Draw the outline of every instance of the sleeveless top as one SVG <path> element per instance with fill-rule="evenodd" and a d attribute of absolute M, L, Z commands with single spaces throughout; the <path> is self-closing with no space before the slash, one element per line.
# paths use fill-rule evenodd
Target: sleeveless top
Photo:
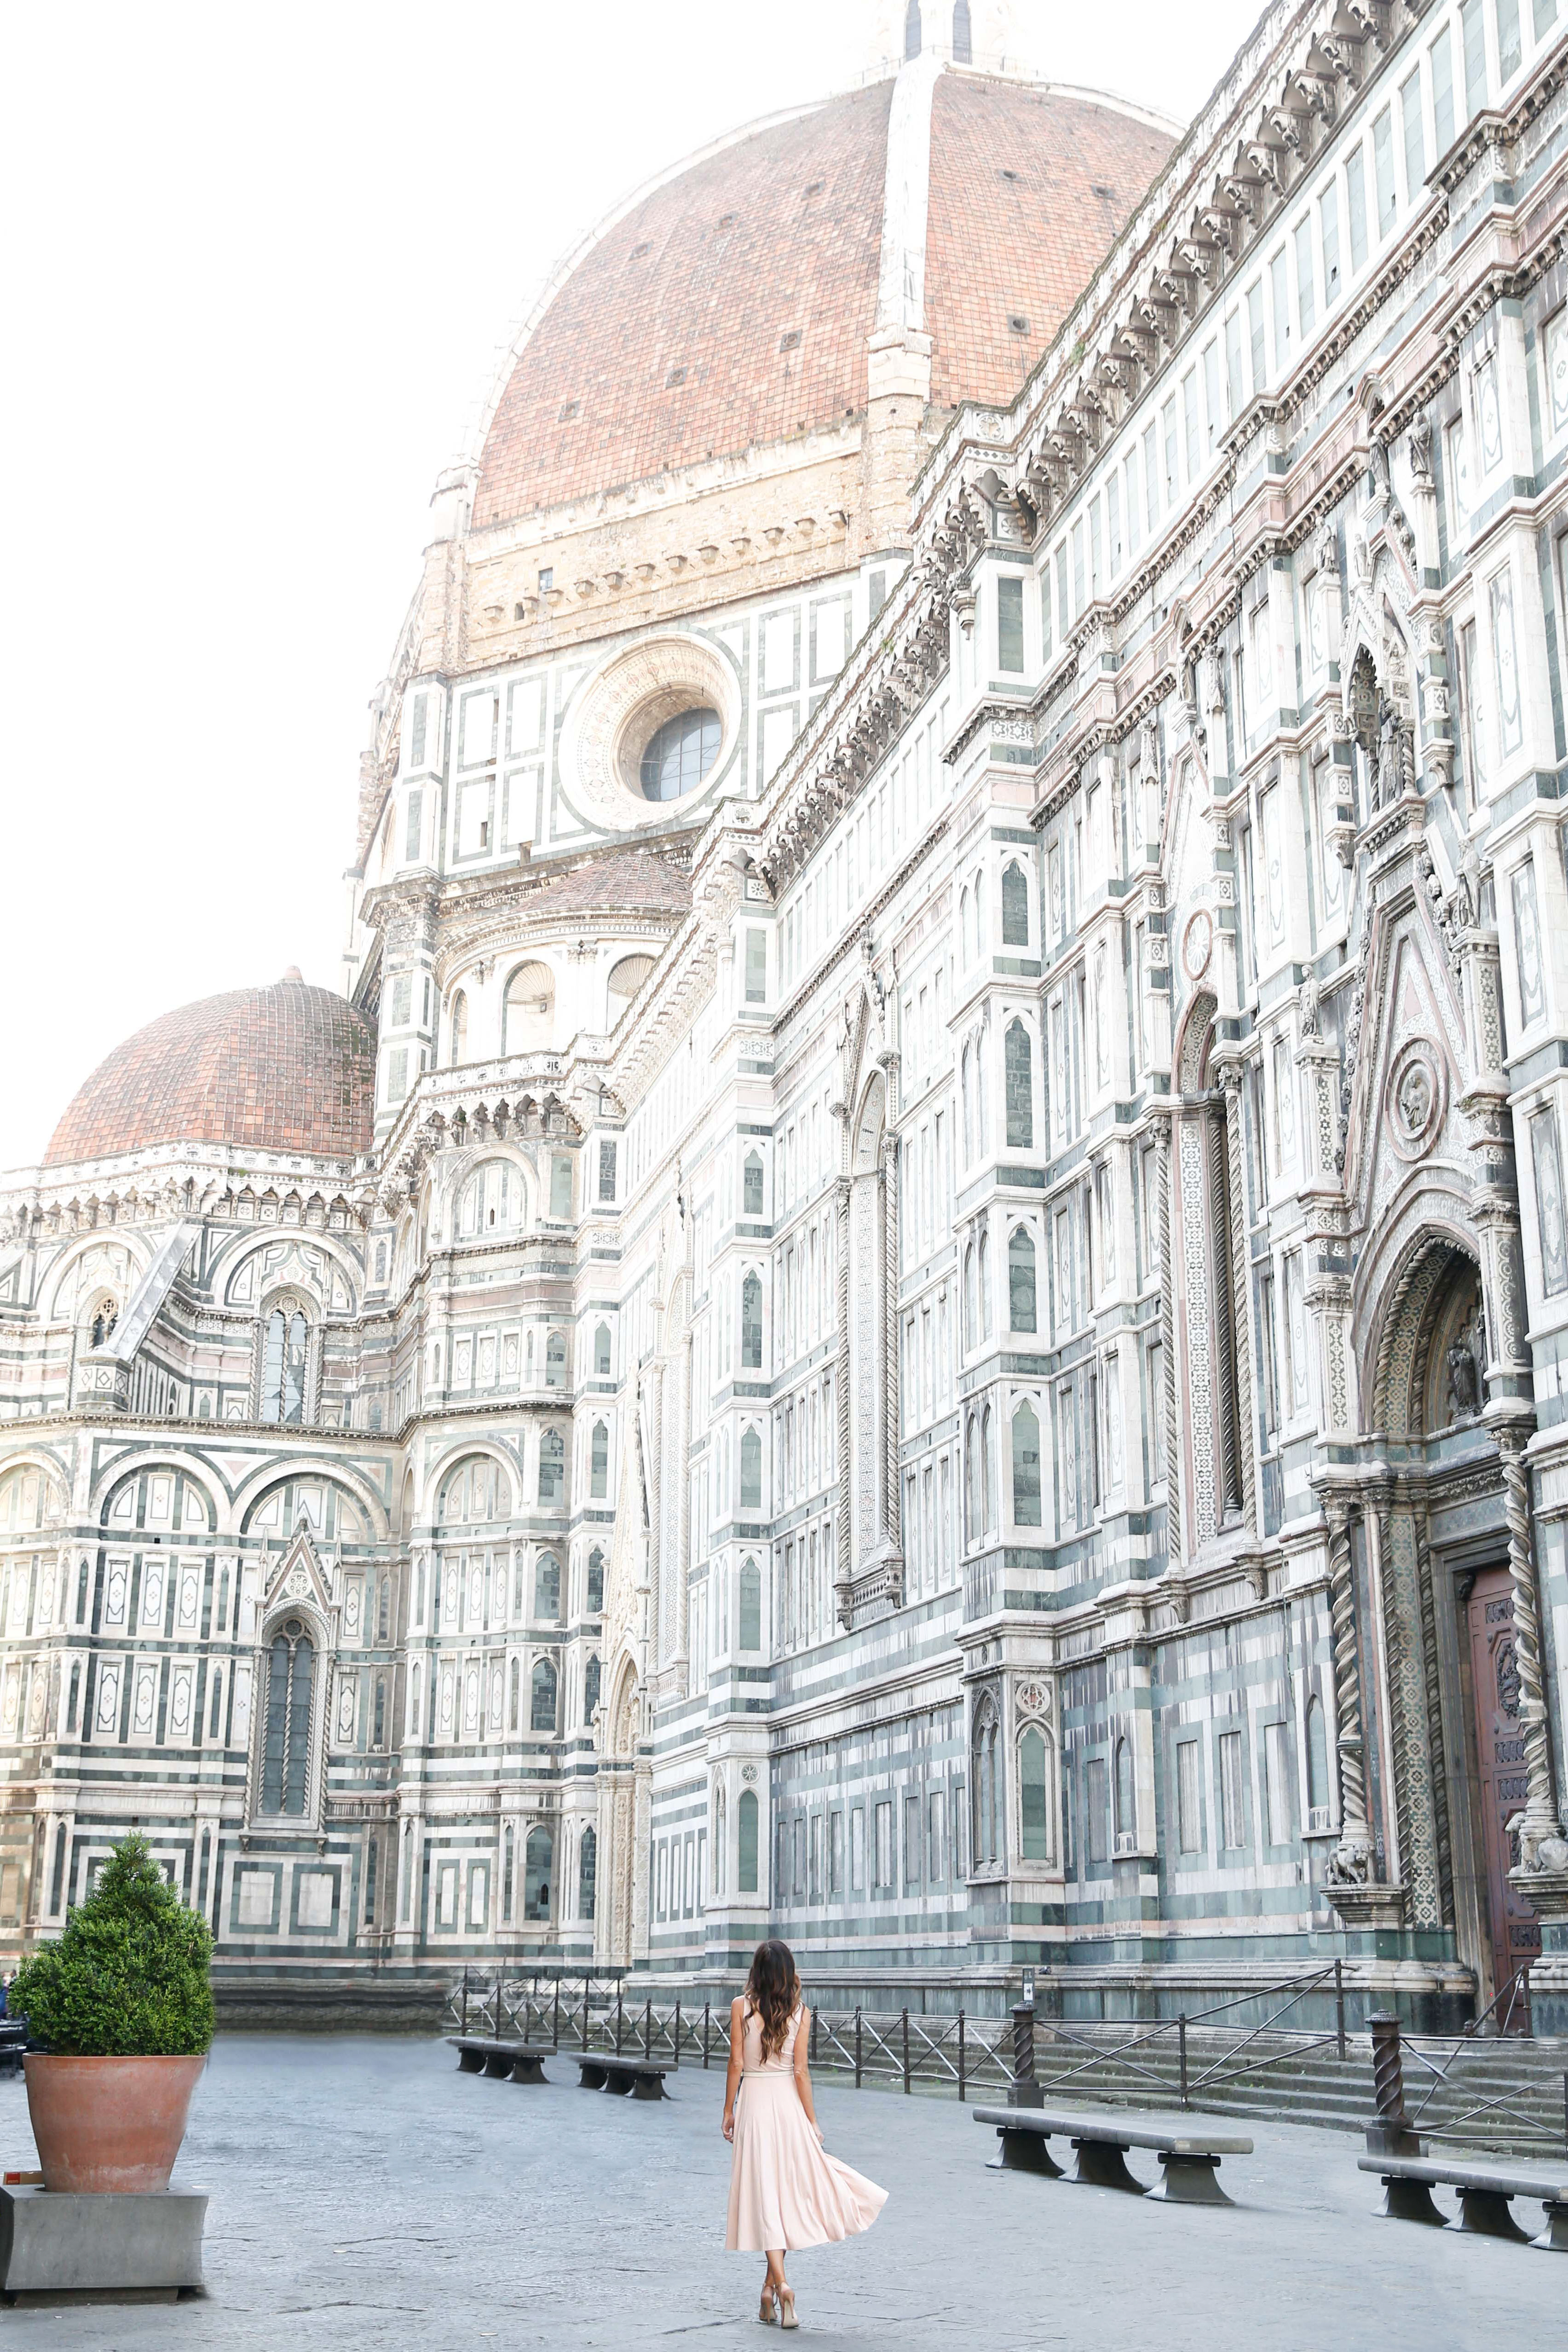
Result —
<path fill-rule="evenodd" d="M 763 2046 L 763 2029 L 759 2012 L 748 2004 L 743 2013 L 742 2043 L 742 2074 L 785 2073 L 793 2071 L 793 2054 L 802 2012 L 798 2002 L 787 2024 L 782 2046 L 779 2051 L 764 2057 Z"/>

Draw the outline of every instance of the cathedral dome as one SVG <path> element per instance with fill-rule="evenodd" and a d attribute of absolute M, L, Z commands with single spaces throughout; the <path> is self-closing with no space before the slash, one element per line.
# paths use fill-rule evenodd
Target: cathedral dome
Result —
<path fill-rule="evenodd" d="M 44 1160 L 47 1167 L 107 1158 L 156 1145 L 185 1141 L 346 1160 L 368 1150 L 372 1130 L 375 1042 L 374 1027 L 347 999 L 304 982 L 294 971 L 275 985 L 226 992 L 164 1013 L 116 1047 L 87 1079 L 56 1128 Z"/>
<path fill-rule="evenodd" d="M 1105 96 L 954 67 L 933 56 L 919 68 L 736 134 L 640 191 L 563 263 L 514 349 L 483 437 L 472 514 L 479 530 L 702 461 L 837 426 L 867 411 L 869 340 L 888 326 L 931 337 L 931 402 L 1009 400 L 1044 351 L 1173 145 L 1174 127 Z"/>

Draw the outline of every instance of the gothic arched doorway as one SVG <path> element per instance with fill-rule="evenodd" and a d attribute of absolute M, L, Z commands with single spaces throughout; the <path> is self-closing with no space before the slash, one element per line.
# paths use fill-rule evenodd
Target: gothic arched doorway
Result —
<path fill-rule="evenodd" d="M 1540 1949 L 1540 1926 L 1508 1875 L 1519 1862 L 1514 1827 L 1527 1796 L 1508 1529 L 1509 1479 L 1523 1489 L 1516 1442 L 1496 1437 L 1484 1420 L 1489 1351 L 1481 1267 L 1455 1232 L 1426 1231 L 1406 1252 L 1387 1289 L 1369 1412 L 1395 1475 L 1369 1493 L 1365 1516 L 1375 1524 L 1375 1581 L 1364 1585 L 1363 1658 L 1374 1648 L 1382 1664 L 1368 1699 L 1367 1778 L 1388 1874 L 1404 1884 L 1406 1928 L 1448 1930 L 1456 1958 L 1475 1969 L 1481 2007 Z"/>

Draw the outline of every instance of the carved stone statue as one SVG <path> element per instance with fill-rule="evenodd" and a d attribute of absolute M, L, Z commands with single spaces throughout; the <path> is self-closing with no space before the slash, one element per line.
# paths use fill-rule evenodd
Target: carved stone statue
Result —
<path fill-rule="evenodd" d="M 1447 1358 L 1449 1384 L 1450 1418 L 1454 1421 L 1475 1418 L 1479 1413 L 1480 1402 L 1480 1376 L 1476 1354 L 1472 1346 L 1470 1331 L 1468 1327 L 1466 1331 L 1449 1346 Z"/>
<path fill-rule="evenodd" d="M 1321 991 L 1315 971 L 1309 968 L 1303 978 L 1299 993 L 1300 1034 L 1303 1039 L 1318 1039 L 1321 1035 Z"/>
<path fill-rule="evenodd" d="M 1403 794 L 1405 780 L 1405 768 L 1401 725 L 1394 705 L 1385 700 L 1380 709 L 1376 805 L 1381 808 L 1392 806 Z"/>
<path fill-rule="evenodd" d="M 1431 488 L 1433 481 L 1432 452 L 1433 448 L 1433 429 L 1430 416 L 1423 410 L 1413 421 L 1409 430 L 1408 447 L 1413 481 L 1419 488 Z"/>
<path fill-rule="evenodd" d="M 1397 1094 L 1397 1107 L 1400 1118 L 1409 1138 L 1415 1139 L 1424 1134 L 1431 1118 L 1433 1095 L 1430 1075 L 1423 1063 L 1415 1060 L 1408 1066 L 1400 1080 Z"/>

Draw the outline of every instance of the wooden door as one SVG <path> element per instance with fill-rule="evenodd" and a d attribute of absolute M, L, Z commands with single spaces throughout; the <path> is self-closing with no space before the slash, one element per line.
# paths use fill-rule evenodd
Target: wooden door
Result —
<path fill-rule="evenodd" d="M 1515 1653 L 1511 1579 L 1501 1567 L 1479 1576 L 1468 1605 L 1477 1752 L 1494 1990 L 1500 1989 L 1521 1966 L 1540 1954 L 1542 1935 L 1532 1908 L 1508 1880 L 1518 1855 L 1507 1824 L 1524 1809 L 1527 1789 L 1518 1669 Z"/>

